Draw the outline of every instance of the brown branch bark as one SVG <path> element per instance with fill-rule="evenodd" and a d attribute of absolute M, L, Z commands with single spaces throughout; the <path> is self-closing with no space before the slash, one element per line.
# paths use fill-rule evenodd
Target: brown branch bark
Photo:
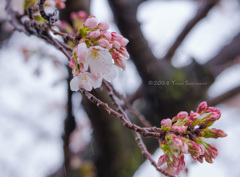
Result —
<path fill-rule="evenodd" d="M 68 93 L 67 98 L 67 114 L 66 118 L 64 122 L 64 132 L 62 136 L 63 142 L 64 160 L 64 168 L 67 176 L 69 176 L 70 175 L 72 170 L 71 169 L 70 165 L 71 159 L 71 152 L 69 148 L 70 141 L 70 137 L 72 133 L 76 127 L 75 117 L 73 116 L 72 111 L 72 92 L 69 84 L 66 85 L 68 85 L 67 92 Z M 72 69 L 68 68 L 68 72 L 69 76 L 68 77 L 67 82 L 68 84 L 72 78 L 72 75 L 71 70 Z"/>
<path fill-rule="evenodd" d="M 141 156 L 138 155 L 141 153 L 136 142 L 135 142 L 133 137 L 130 131 L 126 131 L 126 128 L 122 126 L 119 120 L 108 114 L 108 112 L 104 110 L 99 108 L 88 100 L 87 97 L 83 96 L 82 104 L 90 119 L 93 129 L 93 136 L 94 140 L 92 148 L 94 153 L 91 154 L 90 158 L 94 160 L 94 162 L 97 172 L 97 177 L 132 177 L 135 171 L 136 171 L 143 160 Z M 108 103 L 110 107 L 112 106 L 111 102 L 108 97 L 105 89 L 100 91 L 99 89 L 92 91 L 93 94 L 103 101 Z"/>
<path fill-rule="evenodd" d="M 232 40 L 230 43 L 221 48 L 217 54 L 211 59 L 206 63 L 204 65 L 210 69 L 215 77 L 216 77 L 223 71 L 227 68 L 235 64 L 234 60 L 239 56 L 240 56 L 240 48 L 239 50 L 240 42 L 240 33 L 238 33 Z"/>

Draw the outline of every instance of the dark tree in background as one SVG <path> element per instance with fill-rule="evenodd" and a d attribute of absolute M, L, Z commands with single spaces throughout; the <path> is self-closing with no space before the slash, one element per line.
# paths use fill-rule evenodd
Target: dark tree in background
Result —
<path fill-rule="evenodd" d="M 219 0 L 205 0 L 197 1 L 199 8 L 196 13 L 179 33 L 175 40 L 166 52 L 164 58 L 156 58 L 143 35 L 139 25 L 141 25 L 137 20 L 136 15 L 138 7 L 147 0 L 108 0 L 113 13 L 115 22 L 122 35 L 129 39 L 129 43 L 127 46 L 131 58 L 142 81 L 141 85 L 134 94 L 127 96 L 129 102 L 133 103 L 137 100 L 141 107 L 140 111 L 153 126 L 158 126 L 163 118 L 172 117 L 182 110 L 190 111 L 196 109 L 196 107 L 202 100 L 207 100 L 209 105 L 214 106 L 225 101 L 238 94 L 240 90 L 239 86 L 215 98 L 210 99 L 207 95 L 208 88 L 214 83 L 217 76 L 225 70 L 235 64 L 235 60 L 240 54 L 240 28 L 237 36 L 232 36 L 232 40 L 223 47 L 219 49 L 215 56 L 203 64 L 199 64 L 196 60 L 192 58 L 192 62 L 188 65 L 181 68 L 174 67 L 172 64 L 172 59 L 186 37 L 197 26 L 200 21 L 205 19 L 210 11 L 218 6 Z M 122 126 L 121 122 L 110 115 L 104 110 L 91 103 L 84 95 L 81 103 L 91 122 L 93 132 L 91 142 L 79 156 L 83 163 L 77 169 L 72 167 L 73 153 L 69 150 L 70 136 L 76 127 L 76 123 L 72 111 L 72 98 L 74 95 L 68 87 L 67 115 L 64 124 L 64 132 L 62 137 L 64 144 L 64 163 L 57 172 L 50 175 L 52 177 L 91 177 L 95 176 L 100 177 L 132 177 L 141 164 L 145 161 L 131 131 Z M 70 22 L 70 13 L 74 11 L 84 10 L 89 13 L 90 4 L 90 0 L 66 0 L 66 8 L 60 11 L 60 19 Z M 91 93 L 111 107 L 112 103 L 105 87 L 91 91 Z M 194 83 L 208 83 L 201 85 L 195 85 L 189 86 L 179 85 L 177 86 L 172 84 L 166 85 L 162 84 L 154 86 L 149 84 L 149 81 L 174 81 L 181 82 L 190 81 Z M 157 139 L 143 139 L 148 149 L 152 153 L 159 147 Z M 9 33 L 1 29 L 0 38 L 3 42 L 5 35 L 1 34 Z M 72 77 L 70 69 L 67 81 L 69 82 Z M 132 121 L 139 125 L 138 120 L 132 119 Z M 95 153 L 92 155 L 92 147 Z M 3 20 L 0 25 L 2 26 Z"/>

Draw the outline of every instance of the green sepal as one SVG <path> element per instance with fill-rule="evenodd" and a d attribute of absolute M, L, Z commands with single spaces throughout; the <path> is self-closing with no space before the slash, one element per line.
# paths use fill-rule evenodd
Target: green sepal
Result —
<path fill-rule="evenodd" d="M 79 32 L 81 36 L 82 37 L 86 37 L 87 35 L 87 31 L 88 33 L 89 29 L 85 27 L 81 27 L 79 30 Z"/>
<path fill-rule="evenodd" d="M 161 127 L 161 129 L 167 132 L 171 131 L 170 130 L 170 127 Z"/>
<path fill-rule="evenodd" d="M 46 23 L 46 20 L 44 19 L 39 15 L 35 15 L 34 18 L 36 21 Z"/>

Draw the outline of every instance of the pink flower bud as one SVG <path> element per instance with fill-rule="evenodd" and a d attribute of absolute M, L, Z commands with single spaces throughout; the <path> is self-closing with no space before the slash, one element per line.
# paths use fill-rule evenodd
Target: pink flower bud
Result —
<path fill-rule="evenodd" d="M 197 160 L 201 163 L 203 163 L 203 157 L 205 156 L 201 155 L 198 157 L 197 156 Z"/>
<path fill-rule="evenodd" d="M 63 28 L 63 29 L 67 27 L 68 25 L 68 23 L 64 21 L 61 21 L 58 26 L 61 28 Z"/>
<path fill-rule="evenodd" d="M 65 8 L 66 4 L 65 6 L 65 1 L 67 0 L 53 0 L 55 1 L 55 5 L 58 9 L 62 9 Z"/>
<path fill-rule="evenodd" d="M 204 147 L 203 146 L 196 143 L 192 141 L 190 141 L 189 144 L 189 151 L 193 157 L 197 158 L 198 157 L 201 155 L 203 155 L 204 151 Z"/>
<path fill-rule="evenodd" d="M 116 40 L 121 43 L 123 36 L 119 34 L 115 33 L 117 32 L 112 32 L 111 35 L 112 35 L 112 39 L 115 40 Z"/>
<path fill-rule="evenodd" d="M 112 48 L 112 46 L 109 42 L 108 40 L 102 38 L 98 40 L 98 42 L 100 46 L 108 49 Z"/>
<path fill-rule="evenodd" d="M 113 41 L 113 47 L 114 47 L 119 50 L 121 46 L 121 44 L 117 41 Z"/>
<path fill-rule="evenodd" d="M 213 111 L 218 114 L 219 114 L 219 117 L 221 117 L 221 111 L 217 108 L 216 107 Z"/>
<path fill-rule="evenodd" d="M 114 60 L 115 61 L 115 65 L 123 69 L 124 71 L 126 68 L 126 61 L 121 58 Z"/>
<path fill-rule="evenodd" d="M 90 29 L 92 29 L 96 27 L 97 27 L 98 23 L 96 18 L 92 16 L 89 16 L 88 20 L 87 18 L 85 22 L 84 21 L 84 26 Z"/>
<path fill-rule="evenodd" d="M 218 137 L 226 137 L 227 135 L 224 131 L 219 129 L 217 133 L 218 135 Z"/>
<path fill-rule="evenodd" d="M 211 158 L 215 159 L 218 154 L 218 150 L 214 147 L 208 144 L 208 146 L 206 148 L 207 152 L 208 150 L 208 154 Z"/>
<path fill-rule="evenodd" d="M 76 20 L 78 15 L 77 14 L 76 12 L 71 12 L 71 15 L 70 16 L 72 21 L 75 21 Z"/>
<path fill-rule="evenodd" d="M 111 33 L 108 31 L 104 31 L 100 33 L 105 37 L 106 37 L 106 39 L 110 41 L 112 36 L 111 37 Z"/>
<path fill-rule="evenodd" d="M 184 168 L 185 166 L 184 155 L 181 155 L 179 159 L 179 162 L 177 167 L 175 171 L 175 174 L 179 174 Z"/>
<path fill-rule="evenodd" d="M 126 46 L 128 44 L 129 40 L 128 39 L 123 37 L 120 43 L 122 46 Z"/>
<path fill-rule="evenodd" d="M 209 163 L 213 163 L 213 162 L 212 158 L 207 154 L 209 153 L 204 153 L 204 157 L 207 162 Z"/>
<path fill-rule="evenodd" d="M 191 111 L 190 114 L 190 115 L 189 119 L 193 121 L 197 120 L 198 118 L 199 120 L 200 115 L 199 114 L 194 112 L 195 111 Z"/>
<path fill-rule="evenodd" d="M 79 18 L 82 19 L 86 19 L 87 15 L 85 11 L 78 11 L 78 13 L 77 13 Z"/>
<path fill-rule="evenodd" d="M 107 22 L 100 22 L 98 25 L 98 26 L 101 30 L 105 31 L 109 29 L 109 26 Z"/>
<path fill-rule="evenodd" d="M 211 114 L 211 118 L 214 120 L 218 120 L 220 118 L 220 114 L 216 112 L 212 112 Z"/>
<path fill-rule="evenodd" d="M 203 102 L 201 102 L 198 107 L 197 109 L 197 113 L 199 113 L 199 114 L 207 108 L 207 102 L 205 101 Z"/>
<path fill-rule="evenodd" d="M 178 137 L 174 137 L 173 135 L 172 140 L 173 144 L 178 148 L 182 147 L 183 143 L 181 139 Z"/>
<path fill-rule="evenodd" d="M 183 142 L 182 148 L 182 152 L 186 154 L 188 153 L 188 144 L 185 142 Z"/>
<path fill-rule="evenodd" d="M 170 127 L 172 124 L 171 119 L 169 118 L 165 119 L 164 118 L 161 122 L 161 126 L 164 127 Z"/>
<path fill-rule="evenodd" d="M 181 120 L 185 119 L 188 115 L 188 113 L 184 111 L 182 111 L 178 113 L 177 116 L 177 117 Z"/>
<path fill-rule="evenodd" d="M 206 113 L 213 112 L 214 111 L 214 107 L 207 107 L 206 109 Z"/>
<path fill-rule="evenodd" d="M 112 53 L 111 51 L 112 57 L 114 60 L 119 60 L 117 59 L 121 58 L 120 53 L 115 49 L 113 49 Z"/>
<path fill-rule="evenodd" d="M 120 51 L 119 51 L 122 55 L 126 57 L 127 60 L 129 57 L 130 57 L 128 52 L 127 52 L 126 48 L 121 46 L 120 49 Z"/>
<path fill-rule="evenodd" d="M 100 30 L 98 28 L 97 30 L 89 32 L 89 34 L 88 34 L 90 38 L 98 38 L 100 35 Z"/>
<path fill-rule="evenodd" d="M 166 161 L 166 158 L 167 154 L 165 154 L 159 157 L 157 165 L 158 167 L 163 165 Z"/>
<path fill-rule="evenodd" d="M 69 66 L 72 68 L 76 67 L 75 66 L 75 62 L 73 57 L 72 56 L 69 62 Z"/>
<path fill-rule="evenodd" d="M 174 125 L 170 127 L 171 131 L 181 133 L 185 133 L 187 128 L 186 126 L 180 126 Z"/>

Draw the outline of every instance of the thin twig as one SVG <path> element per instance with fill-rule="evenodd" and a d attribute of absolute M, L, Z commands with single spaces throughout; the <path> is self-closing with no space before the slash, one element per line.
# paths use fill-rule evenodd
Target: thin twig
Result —
<path fill-rule="evenodd" d="M 103 79 L 103 84 L 104 82 L 105 86 L 109 88 L 110 87 L 112 87 L 112 90 L 116 96 L 124 102 L 124 106 L 126 106 L 126 107 L 137 119 L 144 127 L 152 127 L 151 123 L 145 118 L 145 116 L 140 113 L 140 112 L 133 108 L 133 107 L 125 97 L 115 90 L 111 84 L 104 80 Z M 111 94 L 111 91 L 110 92 Z"/>
<path fill-rule="evenodd" d="M 71 56 L 61 44 L 61 42 L 60 44 L 58 40 L 53 38 L 54 37 L 50 37 L 53 42 L 54 42 L 55 46 L 56 47 L 64 53 L 64 54 L 68 59 L 69 61 L 71 58 Z"/>
<path fill-rule="evenodd" d="M 194 17 L 187 23 L 185 27 L 182 31 L 178 36 L 175 41 L 169 49 L 164 58 L 165 59 L 170 61 L 174 55 L 176 51 L 181 44 L 184 40 L 185 38 L 189 33 L 195 26 L 197 23 L 205 17 L 206 17 L 209 11 L 217 4 L 218 0 L 207 0 L 204 5 L 200 8 Z"/>
<path fill-rule="evenodd" d="M 77 43 L 79 41 L 77 39 L 69 34 L 57 31 L 52 28 L 49 29 L 53 32 L 54 35 L 58 35 L 62 36 L 65 40 L 68 40 L 74 43 Z"/>
<path fill-rule="evenodd" d="M 130 123 L 125 119 L 124 115 L 114 110 L 105 103 L 100 100 L 90 93 L 85 90 L 81 89 L 80 88 L 80 92 L 84 95 L 93 103 L 99 107 L 104 109 L 104 110 L 108 112 L 108 114 L 112 115 L 116 117 L 122 121 L 123 125 L 124 126 L 130 129 L 140 133 L 141 134 L 146 137 L 151 137 L 160 138 L 164 136 L 165 135 L 165 131 L 164 131 L 160 128 L 153 127 L 143 128 L 135 124 Z"/>

